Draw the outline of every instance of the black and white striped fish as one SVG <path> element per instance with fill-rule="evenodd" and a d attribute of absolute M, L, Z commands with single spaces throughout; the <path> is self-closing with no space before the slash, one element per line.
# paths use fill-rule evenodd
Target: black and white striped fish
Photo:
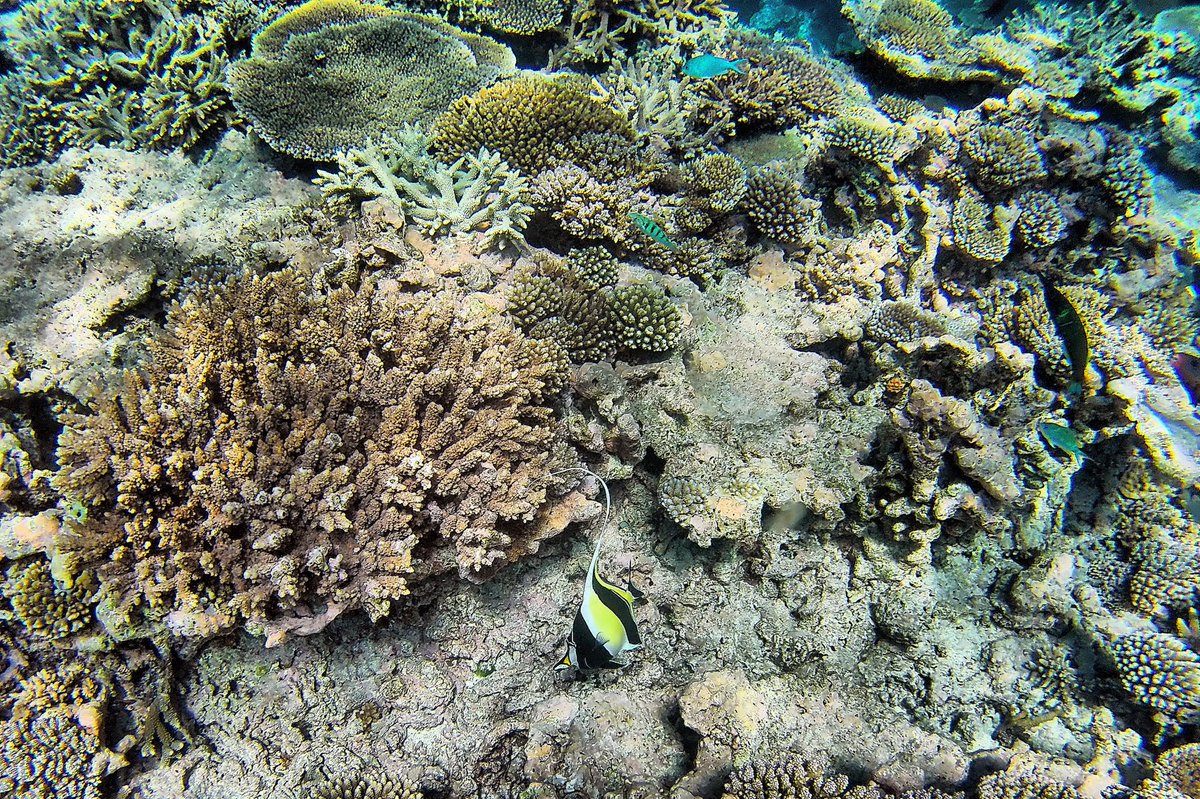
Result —
<path fill-rule="evenodd" d="M 633 612 L 633 603 L 643 595 L 630 584 L 627 589 L 618 588 L 600 575 L 598 568 L 603 536 L 602 530 L 594 551 L 585 580 L 583 598 L 574 619 L 567 643 L 567 654 L 556 664 L 556 670 L 562 671 L 572 669 L 582 672 L 608 668 L 619 668 L 628 664 L 621 657 L 624 653 L 640 649 L 642 641 Z M 608 486 L 601 480 L 606 496 L 606 520 L 608 512 Z"/>

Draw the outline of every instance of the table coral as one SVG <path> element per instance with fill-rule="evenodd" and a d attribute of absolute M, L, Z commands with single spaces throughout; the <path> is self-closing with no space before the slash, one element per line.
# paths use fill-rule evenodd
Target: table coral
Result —
<path fill-rule="evenodd" d="M 565 11 L 564 0 L 539 0 L 532 2 L 525 0 L 455 0 L 453 5 L 461 9 L 465 16 L 498 31 L 525 36 L 530 36 L 553 29 L 562 21 Z"/>
<path fill-rule="evenodd" d="M 516 67 L 510 50 L 483 36 L 462 32 L 437 17 L 401 12 L 382 14 L 365 5 L 360 19 L 335 24 L 322 18 L 323 24 L 310 30 L 310 14 L 297 23 L 291 11 L 272 24 L 256 37 L 251 57 L 233 64 L 229 79 L 234 103 L 261 136 L 276 150 L 310 160 L 330 160 L 353 147 L 363 147 L 387 134 L 397 135 L 405 123 L 427 124 L 455 101 Z"/>
<path fill-rule="evenodd" d="M 365 281 L 357 290 L 312 291 L 297 272 L 285 271 L 204 288 L 171 312 L 166 336 L 153 342 L 146 372 L 127 372 L 123 392 L 99 403 L 95 413 L 75 415 L 60 447 L 59 485 L 66 495 L 90 508 L 70 546 L 100 577 L 100 617 L 116 635 L 138 629 L 141 621 L 159 621 L 173 612 L 180 628 L 180 614 L 264 623 L 322 604 L 335 611 L 362 607 L 377 619 L 428 575 L 452 570 L 476 580 L 539 546 L 536 520 L 557 480 L 551 473 L 567 459 L 556 437 L 550 393 L 561 385 L 560 362 L 495 317 L 468 318 L 456 315 L 453 295 L 409 295 Z"/>

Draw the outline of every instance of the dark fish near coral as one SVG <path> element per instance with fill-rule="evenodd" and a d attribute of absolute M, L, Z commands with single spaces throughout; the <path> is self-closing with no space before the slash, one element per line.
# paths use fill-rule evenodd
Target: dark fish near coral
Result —
<path fill-rule="evenodd" d="M 642 595 L 630 584 L 626 590 L 614 586 L 599 574 L 598 565 L 603 537 L 603 530 L 598 540 L 585 580 L 583 599 L 575 616 L 567 643 L 567 653 L 555 667 L 559 672 L 571 669 L 582 672 L 608 668 L 619 668 L 628 664 L 619 658 L 623 653 L 639 649 L 643 646 L 633 613 L 633 602 Z M 608 513 L 608 486 L 601 480 L 606 496 L 606 521 Z"/>
<path fill-rule="evenodd" d="M 629 212 L 628 216 L 638 227 L 641 231 L 655 241 L 671 250 L 676 250 L 678 246 L 667 234 L 660 225 L 650 218 L 642 214 L 635 212 Z"/>
<path fill-rule="evenodd" d="M 1083 454 L 1079 439 L 1074 430 L 1066 426 L 1050 422 L 1039 422 L 1037 426 L 1042 437 L 1050 447 L 1069 454 L 1077 460 L 1083 460 L 1087 457 Z"/>
<path fill-rule="evenodd" d="M 1172 364 L 1181 383 L 1187 391 L 1194 406 L 1200 401 L 1200 353 L 1190 349 L 1176 354 L 1172 360 Z"/>
<path fill-rule="evenodd" d="M 749 63 L 745 57 L 734 60 L 725 59 L 711 54 L 702 54 L 690 58 L 684 65 L 682 69 L 683 74 L 696 78 L 715 78 L 732 72 L 744 75 L 744 67 Z"/>
<path fill-rule="evenodd" d="M 1078 313 L 1066 296 L 1049 282 L 1045 276 L 1039 276 L 1042 282 L 1046 306 L 1050 313 L 1057 334 L 1062 339 L 1067 357 L 1072 369 L 1072 380 L 1068 390 L 1071 394 L 1081 392 L 1088 363 L 1090 350 L 1086 330 Z"/>

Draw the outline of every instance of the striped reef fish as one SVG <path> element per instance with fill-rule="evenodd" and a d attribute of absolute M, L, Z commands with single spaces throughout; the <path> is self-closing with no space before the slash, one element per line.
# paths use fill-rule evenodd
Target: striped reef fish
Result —
<path fill-rule="evenodd" d="M 678 249 L 678 245 L 671 239 L 658 223 L 649 217 L 636 212 L 629 212 L 628 216 L 637 226 L 641 231 L 656 242 L 664 246 L 670 250 Z"/>
<path fill-rule="evenodd" d="M 567 644 L 567 652 L 555 668 L 560 671 L 573 668 L 578 671 L 591 671 L 599 669 L 624 667 L 628 663 L 620 658 L 623 653 L 640 649 L 642 642 L 633 613 L 633 602 L 642 595 L 630 583 L 628 590 L 612 585 L 598 573 L 598 564 L 602 540 L 597 543 L 586 577 L 583 599 L 575 617 Z"/>
<path fill-rule="evenodd" d="M 567 642 L 567 653 L 555 667 L 559 672 L 571 669 L 581 672 L 607 668 L 619 668 L 628 664 L 620 656 L 624 653 L 642 648 L 642 642 L 633 613 L 633 603 L 643 595 L 630 584 L 626 590 L 613 585 L 600 575 L 598 568 L 603 536 L 602 528 L 585 580 L 583 599 L 575 616 Z M 606 482 L 586 469 L 568 469 L 567 471 L 583 471 L 599 479 L 606 495 L 605 522 L 607 522 L 611 502 Z"/>

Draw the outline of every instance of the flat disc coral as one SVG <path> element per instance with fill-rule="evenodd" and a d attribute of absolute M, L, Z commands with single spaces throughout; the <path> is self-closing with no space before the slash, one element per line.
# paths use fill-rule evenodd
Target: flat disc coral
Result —
<path fill-rule="evenodd" d="M 171 312 L 166 336 L 154 342 L 145 372 L 127 371 L 122 393 L 101 403 L 95 414 L 75 415 L 60 448 L 60 488 L 90 508 L 69 546 L 82 563 L 94 564 L 101 583 L 99 616 L 115 634 L 164 619 L 180 635 L 203 635 L 244 620 L 268 627 L 282 617 L 313 618 L 362 607 L 377 619 L 424 577 L 452 570 L 474 580 L 536 548 L 547 526 L 536 523 L 567 455 L 558 438 L 552 401 L 563 380 L 561 354 L 529 341 L 499 317 L 464 318 L 449 294 L 408 295 L 366 283 L 356 290 L 312 291 L 297 273 L 286 271 L 203 289 Z"/>
<path fill-rule="evenodd" d="M 295 19 L 300 9 L 286 14 L 257 37 L 253 56 L 234 65 L 229 76 L 235 105 L 273 149 L 296 157 L 327 161 L 350 149 L 399 133 L 405 123 L 429 124 L 456 99 L 474 91 L 514 69 L 515 61 L 510 50 L 488 38 L 462 32 L 436 17 L 398 12 L 381 14 L 364 5 L 364 19 L 343 23 L 344 12 L 325 25 L 309 25 L 312 14 Z"/>

